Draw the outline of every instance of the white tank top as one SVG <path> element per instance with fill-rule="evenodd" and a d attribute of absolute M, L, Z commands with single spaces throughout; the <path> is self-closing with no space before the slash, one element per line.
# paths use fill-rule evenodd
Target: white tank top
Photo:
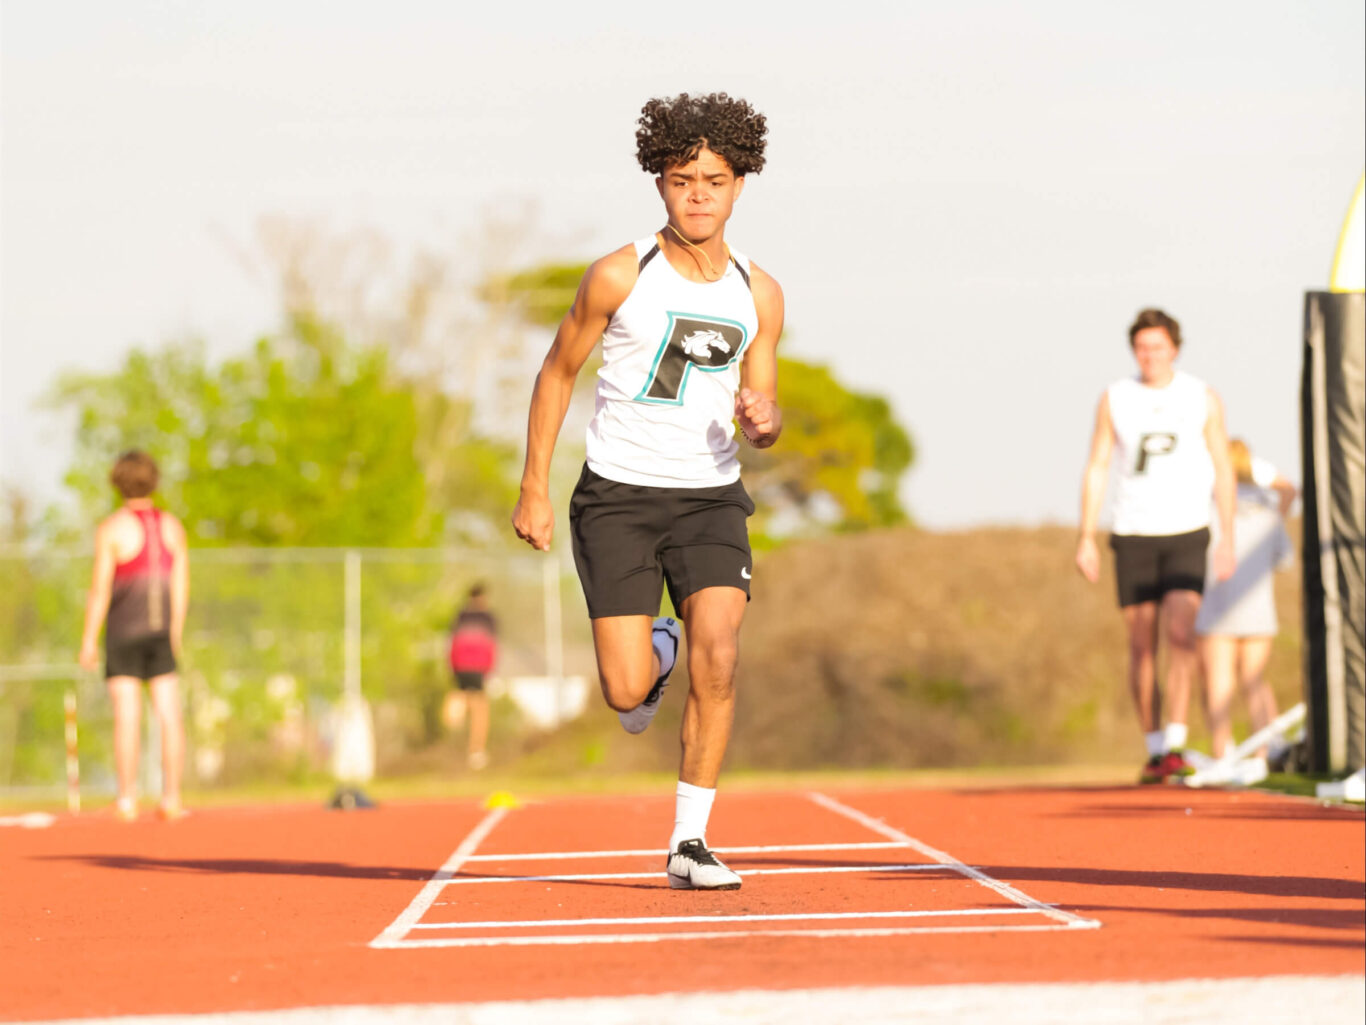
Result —
<path fill-rule="evenodd" d="M 610 320 L 602 340 L 603 365 L 598 373 L 595 413 L 587 429 L 586 460 L 592 472 L 620 483 L 661 487 L 709 487 L 737 481 L 740 472 L 733 422 L 742 357 L 759 324 L 750 288 L 748 259 L 733 250 L 721 279 L 708 283 L 692 282 L 676 272 L 652 236 L 634 243 L 640 273 L 629 295 Z"/>
<path fill-rule="evenodd" d="M 1120 380 L 1108 388 L 1109 410 L 1116 441 L 1118 487 L 1114 502 L 1113 533 L 1120 535 L 1163 536 L 1189 532 L 1210 526 L 1210 503 L 1214 482 L 1214 470 L 1204 432 L 1209 413 L 1208 388 L 1201 380 L 1178 370 L 1169 384 L 1161 388 L 1146 386 L 1138 378 Z"/>

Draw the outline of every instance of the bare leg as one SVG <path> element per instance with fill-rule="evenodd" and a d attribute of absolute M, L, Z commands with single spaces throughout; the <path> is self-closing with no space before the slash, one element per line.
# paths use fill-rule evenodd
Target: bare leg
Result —
<path fill-rule="evenodd" d="M 706 588 L 696 592 L 683 601 L 680 611 L 687 633 L 690 685 L 682 723 L 680 781 L 699 787 L 715 789 L 731 733 L 735 704 L 734 675 L 738 662 L 738 637 L 747 602 L 746 593 L 736 588 L 719 586 Z"/>
<path fill-rule="evenodd" d="M 1265 678 L 1265 670 L 1271 656 L 1272 637 L 1245 637 L 1237 641 L 1239 657 L 1238 673 L 1240 685 L 1248 706 L 1254 732 L 1270 724 L 1279 715 L 1274 693 Z M 1264 746 L 1258 753 L 1262 758 L 1266 756 L 1268 750 Z"/>
<path fill-rule="evenodd" d="M 648 694 L 659 674 L 659 660 L 652 647 L 652 617 L 644 615 L 593 618 L 592 626 L 602 692 L 608 705 L 619 713 L 638 707 Z"/>
<path fill-rule="evenodd" d="M 489 706 L 487 694 L 482 691 L 469 691 L 464 694 L 468 712 L 469 729 L 467 750 L 472 763 L 484 759 L 489 729 Z"/>
<path fill-rule="evenodd" d="M 160 730 L 162 758 L 163 789 L 161 804 L 164 809 L 179 810 L 181 803 L 181 779 L 183 770 L 185 742 L 182 712 L 179 699 L 177 674 L 168 674 L 151 679 L 148 684 L 153 710 L 157 717 Z"/>
<path fill-rule="evenodd" d="M 467 712 L 465 693 L 456 689 L 448 691 L 443 699 L 442 713 L 443 723 L 451 732 L 455 732 L 463 728 L 466 722 Z"/>
<path fill-rule="evenodd" d="M 110 677 L 107 682 L 114 715 L 114 752 L 119 805 L 134 807 L 137 799 L 137 774 L 140 751 L 141 717 L 141 682 L 134 677 Z"/>
<path fill-rule="evenodd" d="M 1235 687 L 1235 666 L 1238 642 L 1235 638 L 1224 636 L 1207 636 L 1199 639 L 1205 675 L 1205 704 L 1207 721 L 1211 736 L 1213 754 L 1217 758 L 1224 757 L 1232 741 L 1231 705 Z"/>
<path fill-rule="evenodd" d="M 1199 659 L 1194 628 L 1200 605 L 1200 595 L 1192 591 L 1168 591 L 1161 604 L 1168 648 L 1168 664 L 1166 678 L 1167 722 L 1185 725 L 1188 720 L 1190 699 L 1199 667 Z"/>
<path fill-rule="evenodd" d="M 1122 612 L 1128 633 L 1129 647 L 1128 680 L 1141 728 L 1146 733 L 1161 729 L 1161 696 L 1155 687 L 1155 668 L 1158 638 L 1157 603 L 1145 602 L 1123 607 Z"/>

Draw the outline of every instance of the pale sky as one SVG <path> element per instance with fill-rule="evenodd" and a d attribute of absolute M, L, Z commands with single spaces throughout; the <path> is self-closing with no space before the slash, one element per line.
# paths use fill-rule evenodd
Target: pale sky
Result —
<path fill-rule="evenodd" d="M 242 270 L 224 239 L 249 242 L 261 216 L 309 217 L 382 231 L 398 244 L 454 243 L 492 209 L 534 203 L 545 238 L 576 240 L 556 257 L 587 260 L 660 227 L 663 213 L 651 182 L 634 163 L 634 119 L 649 96 L 724 90 L 751 100 L 770 120 L 769 168 L 749 181 L 726 236 L 784 285 L 790 354 L 830 365 L 848 385 L 886 395 L 920 450 L 903 495 L 918 521 L 935 528 L 1076 521 L 1081 471 L 1097 399 L 1106 383 L 1131 372 L 1125 329 L 1139 307 L 1159 304 L 1181 320 L 1187 342 L 1181 363 L 1224 396 L 1230 430 L 1298 481 L 1298 389 L 1303 291 L 1325 287 L 1338 232 L 1366 155 L 1366 15 L 1361 1 L 843 3 L 816 17 L 762 4 L 534 3 L 477 8 L 442 2 L 202 2 L 3 0 L 0 20 L 0 481 L 53 500 L 70 451 L 70 426 L 33 405 L 64 368 L 113 369 L 130 348 L 198 334 L 227 354 L 276 324 L 275 298 Z"/>

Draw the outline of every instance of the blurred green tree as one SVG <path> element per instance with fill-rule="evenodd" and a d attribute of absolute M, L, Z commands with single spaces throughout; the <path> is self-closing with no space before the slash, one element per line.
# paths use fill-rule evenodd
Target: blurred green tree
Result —
<path fill-rule="evenodd" d="M 757 503 L 753 528 L 756 544 L 817 529 L 849 530 L 906 523 L 909 518 L 897 495 L 901 478 L 913 463 L 915 451 L 911 436 L 896 421 L 886 399 L 846 388 L 827 367 L 779 356 L 778 396 L 785 420 L 782 442 L 760 453 L 742 444 L 739 453 L 747 485 Z M 480 292 L 486 301 L 514 308 L 527 323 L 554 328 L 569 310 L 587 265 L 554 263 L 488 279 Z"/>
<path fill-rule="evenodd" d="M 784 536 L 820 527 L 848 530 L 903 524 L 909 519 L 898 497 L 899 481 L 914 459 L 912 438 L 894 419 L 889 403 L 880 396 L 857 392 L 841 384 L 827 367 L 782 357 L 778 361 L 778 400 L 783 412 L 783 435 L 778 445 L 759 452 L 741 443 L 740 458 L 748 487 L 757 500 L 755 532 L 761 536 Z"/>
<path fill-rule="evenodd" d="M 306 316 L 296 316 L 283 334 L 261 338 L 248 353 L 211 366 L 199 344 L 173 345 L 155 352 L 133 351 L 119 370 L 104 374 L 78 373 L 62 377 L 49 399 L 55 407 L 75 409 L 78 427 L 75 457 L 66 479 L 88 518 L 107 512 L 113 499 L 106 475 L 118 451 L 139 446 L 157 457 L 163 471 L 162 498 L 183 518 L 194 545 L 339 546 L 412 546 L 446 540 L 446 522 L 458 513 L 485 519 L 510 507 L 512 447 L 463 432 L 462 442 L 437 449 L 422 446 L 417 391 L 391 368 L 387 350 L 380 345 L 350 346 L 334 328 Z M 442 493 L 433 495 L 422 456 L 440 461 Z M 458 406 L 462 400 L 426 394 L 426 405 Z M 445 419 L 469 421 L 466 414 L 441 408 L 436 414 Z"/>

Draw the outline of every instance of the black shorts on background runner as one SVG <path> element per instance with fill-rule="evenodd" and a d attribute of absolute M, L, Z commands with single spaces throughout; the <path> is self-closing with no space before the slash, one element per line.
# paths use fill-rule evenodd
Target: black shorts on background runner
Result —
<path fill-rule="evenodd" d="M 741 481 L 705 488 L 667 488 L 625 484 L 603 478 L 585 466 L 570 502 L 570 522 L 574 556 L 591 618 L 625 615 L 658 616 L 665 582 L 675 609 L 692 593 L 710 586 L 732 586 L 749 595 L 751 556 L 746 521 L 755 508 Z"/>
<path fill-rule="evenodd" d="M 175 672 L 177 668 L 169 634 L 156 634 L 126 639 L 106 640 L 106 679 L 125 676 L 145 680 Z"/>
<path fill-rule="evenodd" d="M 454 680 L 456 687 L 461 691 L 483 691 L 485 684 L 485 673 L 477 671 L 454 671 Z"/>
<path fill-rule="evenodd" d="M 1162 536 L 1112 535 L 1109 546 L 1115 551 L 1117 587 L 1120 607 L 1161 600 L 1169 590 L 1187 590 L 1203 595 L 1210 531 L 1206 528 L 1186 533 Z"/>

